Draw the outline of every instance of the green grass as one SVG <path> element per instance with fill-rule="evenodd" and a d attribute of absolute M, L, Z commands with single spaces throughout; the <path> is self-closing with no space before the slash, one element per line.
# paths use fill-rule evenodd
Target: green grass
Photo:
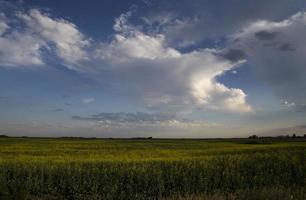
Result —
<path fill-rule="evenodd" d="M 257 199 L 271 199 L 280 196 L 276 199 L 305 199 L 306 162 L 305 158 L 306 148 L 306 139 L 291 139 L 283 140 L 271 139 L 257 140 L 239 139 L 217 140 L 205 140 L 155 139 L 151 140 L 113 139 L 65 139 L 31 138 L 0 138 L 0 199 L 91 199 Z"/>

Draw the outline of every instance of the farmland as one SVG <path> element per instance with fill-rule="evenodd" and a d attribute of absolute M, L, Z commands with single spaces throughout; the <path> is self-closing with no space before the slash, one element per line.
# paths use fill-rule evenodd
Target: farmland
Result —
<path fill-rule="evenodd" d="M 220 140 L 172 139 L 88 139 L 66 138 L 0 138 L 0 199 L 35 199 L 39 200 L 74 199 L 158 199 L 166 200 L 183 199 L 306 199 L 306 178 L 306 140 L 302 138 L 290 139 L 224 139 Z"/>

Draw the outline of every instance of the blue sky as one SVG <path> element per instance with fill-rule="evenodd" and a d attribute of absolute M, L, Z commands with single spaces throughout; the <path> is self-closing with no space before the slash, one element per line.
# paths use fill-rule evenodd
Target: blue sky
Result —
<path fill-rule="evenodd" d="M 160 1 L 156 0 L 120 1 L 77 0 L 73 1 L 43 1 L 37 0 L 9 1 L 1 0 L 0 8 L 0 134 L 12 135 L 47 136 L 124 137 L 152 136 L 157 137 L 243 137 L 252 134 L 265 135 L 276 134 L 281 130 L 304 134 L 306 120 L 306 69 L 305 65 L 306 5 L 305 1 L 299 0 L 292 1 L 288 0 L 255 1 L 233 0 L 202 1 L 198 0 L 184 1 Z"/>

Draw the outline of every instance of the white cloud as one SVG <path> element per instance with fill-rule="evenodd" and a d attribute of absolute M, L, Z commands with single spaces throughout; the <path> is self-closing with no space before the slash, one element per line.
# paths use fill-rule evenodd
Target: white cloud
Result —
<path fill-rule="evenodd" d="M 98 60 L 97 63 L 103 63 L 103 65 L 96 67 L 96 71 L 90 73 L 102 75 L 95 77 L 103 82 L 107 79 L 102 77 L 104 73 L 111 77 L 112 82 L 108 84 L 118 93 L 123 93 L 131 98 L 135 99 L 142 103 L 147 107 L 153 109 L 159 109 L 178 112 L 184 110 L 197 108 L 236 112 L 249 112 L 253 110 L 246 102 L 246 95 L 241 89 L 229 88 L 216 81 L 216 78 L 237 65 L 229 60 L 217 55 L 220 52 L 210 49 L 204 49 L 187 53 L 182 53 L 175 49 L 168 46 L 163 35 L 149 35 L 142 32 L 138 29 L 128 25 L 127 19 L 128 15 L 121 16 L 116 22 L 115 30 L 119 30 L 110 43 L 102 43 L 100 48 L 96 51 L 95 56 Z"/>
<path fill-rule="evenodd" d="M 52 18 L 46 14 L 42 13 L 36 9 L 31 9 L 28 14 L 19 14 L 18 16 L 26 23 L 28 31 L 34 35 L 38 35 L 43 41 L 50 42 L 54 43 L 56 47 L 56 51 L 59 57 L 65 62 L 69 64 L 77 64 L 80 60 L 87 59 L 86 50 L 85 52 L 83 48 L 89 45 L 89 40 L 84 37 L 84 36 L 77 28 L 74 24 L 68 21 L 61 19 L 56 19 Z"/>
<path fill-rule="evenodd" d="M 16 13 L 15 19 L 8 20 L 2 12 L 0 22 L 0 65 L 6 67 L 26 67 L 41 66 L 45 64 L 44 57 L 45 53 L 55 50 L 56 55 L 61 59 L 66 66 L 71 67 L 78 64 L 81 61 L 87 59 L 87 54 L 84 48 L 89 44 L 89 40 L 85 38 L 82 33 L 78 31 L 77 27 L 73 24 L 62 19 L 57 19 L 53 18 L 47 14 L 43 13 L 36 9 L 33 9 L 26 13 L 22 13 L 20 12 Z M 19 28 L 16 27 L 18 23 Z"/>
<path fill-rule="evenodd" d="M 306 69 L 305 65 L 306 61 L 306 45 L 305 41 L 306 31 L 306 13 L 300 12 L 285 20 L 277 22 L 262 20 L 256 22 L 246 27 L 240 32 L 232 36 L 232 45 L 244 51 L 247 55 L 257 76 L 266 82 L 274 91 L 277 96 L 283 101 L 293 103 L 297 106 L 302 105 L 306 103 Z"/>
<path fill-rule="evenodd" d="M 113 29 L 118 32 L 124 31 L 125 32 L 132 28 L 128 23 L 128 18 L 132 16 L 132 11 L 129 11 L 126 13 L 121 14 L 117 19 L 116 17 L 113 27 Z"/>
<path fill-rule="evenodd" d="M 4 14 L 0 12 L 0 65 L 8 67 L 17 67 L 29 65 L 29 66 L 42 65 L 43 63 L 40 53 L 40 49 L 44 44 L 44 42 L 37 38 L 26 32 L 22 32 L 15 30 L 11 27 L 9 25 L 6 21 L 9 21 Z M 11 31 L 8 33 L 9 29 Z"/>
<path fill-rule="evenodd" d="M 28 34 L 21 34 L 17 32 L 14 32 L 9 36 L 0 37 L 0 64 L 1 66 L 12 67 L 19 67 L 26 66 L 31 67 L 39 65 L 43 65 L 44 63 L 40 54 L 40 50 L 42 45 L 44 45 L 44 42 L 35 38 Z"/>
<path fill-rule="evenodd" d="M 129 36 L 127 37 L 123 35 L 119 34 L 115 34 L 115 39 L 110 43 L 112 44 L 106 45 L 105 49 L 100 50 L 100 56 L 106 59 L 113 59 L 117 57 L 116 61 L 120 61 L 124 62 L 128 59 L 149 59 L 153 60 L 157 58 L 174 57 L 178 56 L 181 54 L 174 49 L 165 47 L 164 44 L 165 39 L 164 39 L 163 35 L 158 35 L 154 37 L 149 36 L 137 31 L 138 32 L 133 32 L 133 36 Z"/>
<path fill-rule="evenodd" d="M 116 20 L 113 28 L 116 32 L 112 41 L 102 43 L 91 53 L 87 48 L 90 42 L 77 28 L 74 24 L 65 20 L 53 18 L 48 14 L 43 13 L 35 8 L 26 13 L 18 13 L 17 17 L 23 24 L 20 30 L 14 29 L 14 26 L 5 29 L 11 30 L 13 34 L 5 34 L 0 37 L 0 51 L 4 56 L 0 56 L 0 62 L 2 66 L 18 67 L 49 64 L 44 61 L 45 54 L 55 51 L 56 55 L 62 60 L 62 64 L 101 82 L 106 85 L 105 90 L 115 93 L 120 97 L 128 98 L 150 109 L 178 112 L 186 110 L 199 109 L 209 109 L 234 112 L 249 112 L 253 109 L 246 103 L 246 95 L 241 89 L 229 88 L 222 84 L 217 82 L 217 77 L 222 75 L 223 73 L 236 67 L 238 63 L 217 55 L 219 51 L 212 49 L 204 49 L 186 53 L 182 53 L 168 45 L 165 36 L 161 34 L 147 34 L 138 27 L 131 26 L 128 20 L 132 13 L 123 14 Z M 81 100 L 85 103 L 93 103 L 94 97 Z"/>
<path fill-rule="evenodd" d="M 98 57 L 102 57 L 104 59 L 110 59 L 117 62 L 125 62 L 129 59 L 150 59 L 172 57 L 176 57 L 180 55 L 180 53 L 174 49 L 170 48 L 165 45 L 166 44 L 164 35 L 157 35 L 151 36 L 144 33 L 137 29 L 139 27 L 135 27 L 129 24 L 128 20 L 132 13 L 130 10 L 129 12 L 120 15 L 115 21 L 113 28 L 117 33 L 114 37 L 110 44 L 102 44 L 100 49 L 98 49 L 96 53 Z M 115 59 L 113 58 L 118 57 Z"/>

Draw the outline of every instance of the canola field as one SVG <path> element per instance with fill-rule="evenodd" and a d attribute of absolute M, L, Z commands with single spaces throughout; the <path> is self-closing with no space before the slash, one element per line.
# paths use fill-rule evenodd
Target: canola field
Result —
<path fill-rule="evenodd" d="M 274 139 L 217 139 L 212 140 L 196 139 L 88 139 L 66 138 L 11 138 L 1 137 L 0 142 L 0 199 L 33 200 L 109 200 L 126 200 L 151 199 L 172 200 L 177 199 L 186 200 L 213 199 L 211 200 L 236 199 L 306 199 L 306 139 L 302 138 Z"/>

